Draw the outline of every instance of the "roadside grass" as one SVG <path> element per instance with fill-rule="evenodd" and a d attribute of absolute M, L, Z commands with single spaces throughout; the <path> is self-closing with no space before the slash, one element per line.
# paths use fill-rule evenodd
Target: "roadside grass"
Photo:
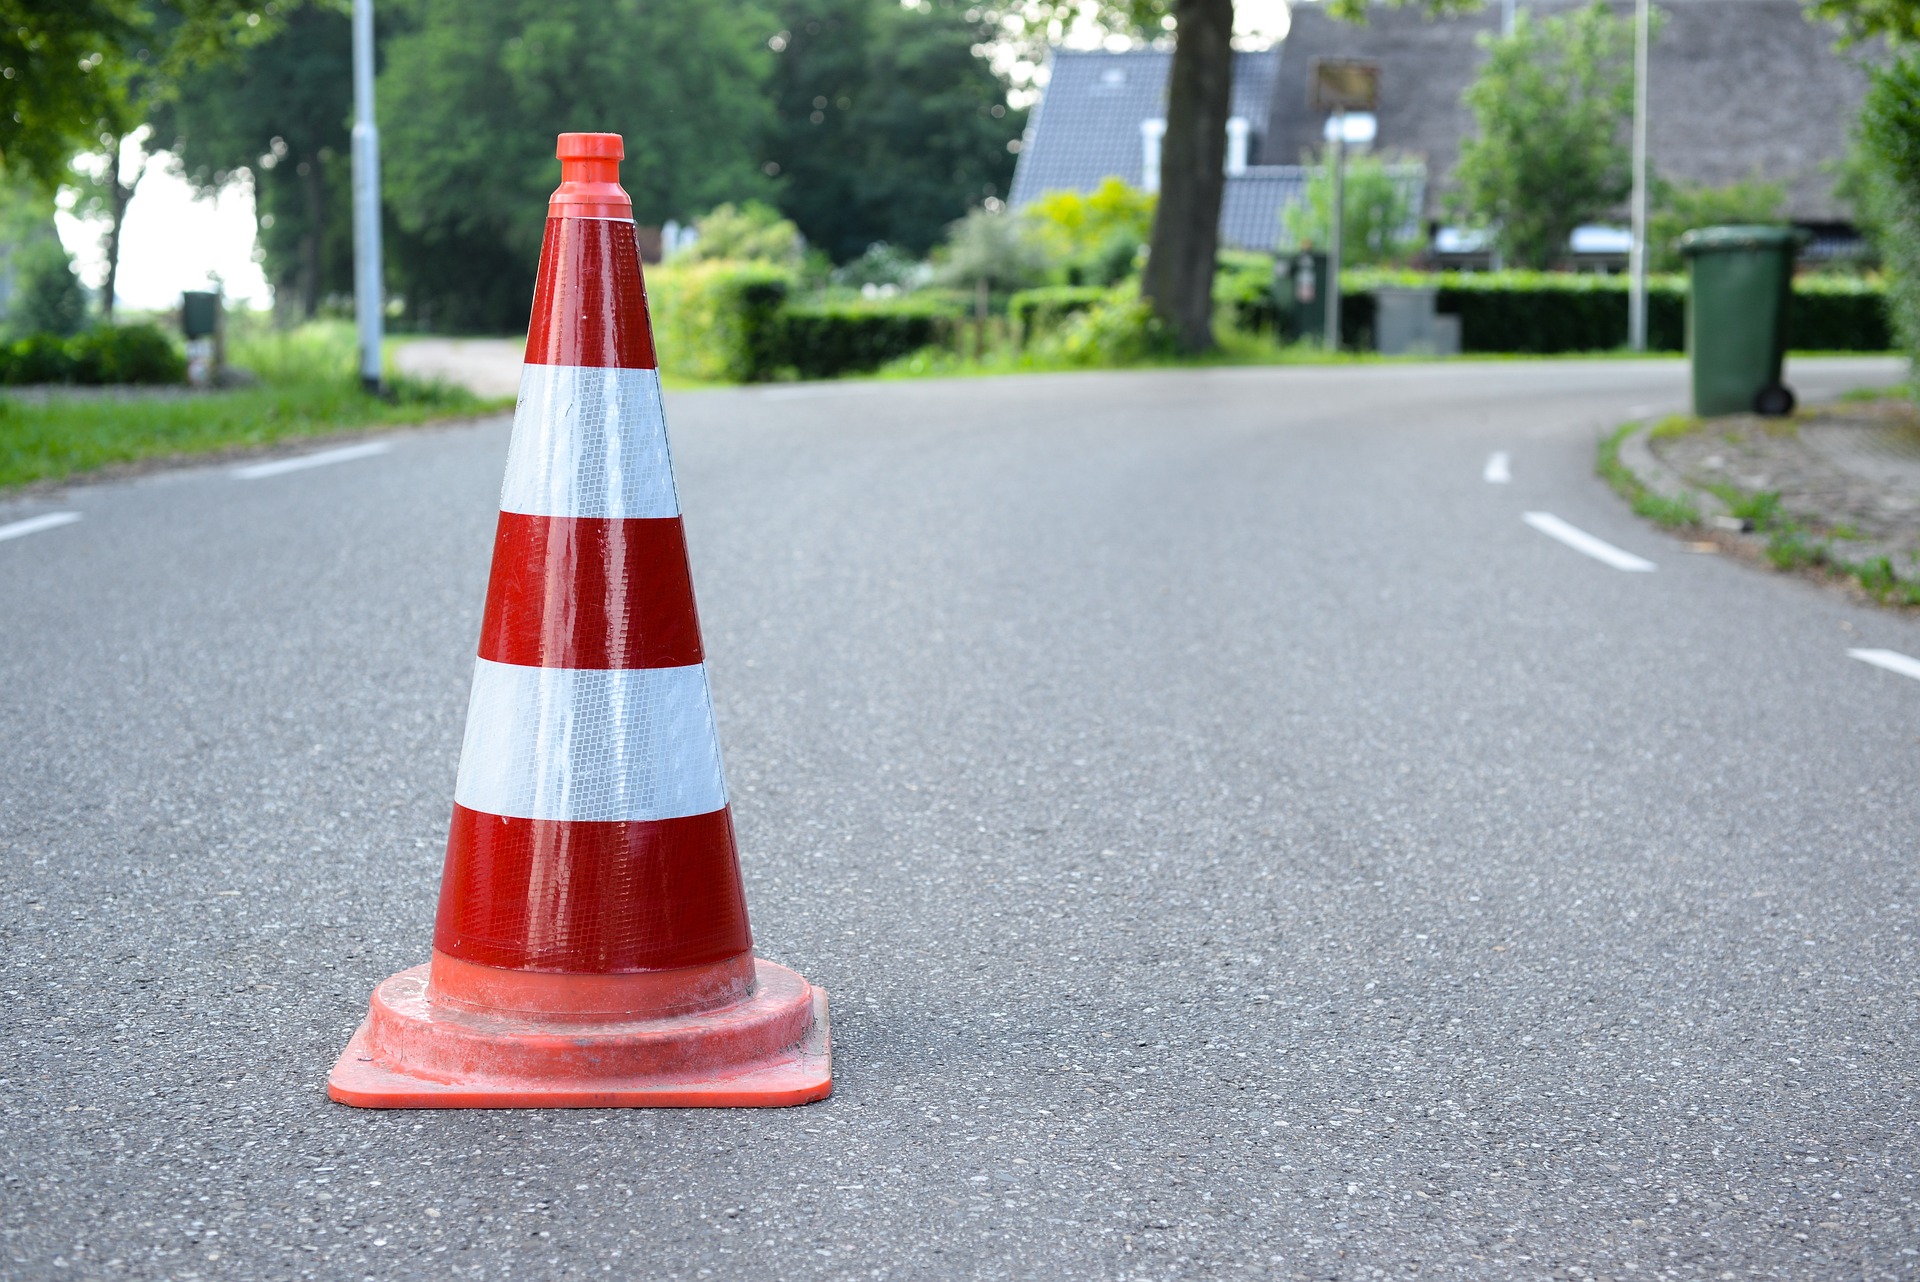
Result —
<path fill-rule="evenodd" d="M 0 490 L 73 476 L 107 466 L 215 453 L 370 428 L 398 426 L 488 411 L 508 403 L 483 399 L 459 387 L 390 377 L 388 397 L 368 395 L 357 385 L 353 328 L 347 322 L 318 322 L 283 332 L 238 325 L 229 343 L 229 364 L 258 380 L 252 385 L 208 392 L 181 391 L 72 394 L 54 390 L 42 397 L 0 397 Z"/>
<path fill-rule="evenodd" d="M 1852 580 L 1878 603 L 1907 607 L 1920 606 L 1920 583 L 1900 579 L 1886 555 L 1855 562 L 1838 554 L 1831 545 L 1834 539 L 1846 539 L 1856 532 L 1843 525 L 1822 532 L 1784 512 L 1778 491 L 1747 492 L 1723 483 L 1706 488 L 1726 505 L 1729 513 L 1762 538 L 1761 553 L 1773 568 Z M 1601 440 L 1597 451 L 1596 472 L 1631 505 L 1634 512 L 1672 530 L 1694 530 L 1702 525 L 1698 504 L 1688 498 L 1663 496 L 1651 491 L 1619 459 L 1620 445 L 1641 424 L 1629 421 Z M 1650 429 L 1650 436 L 1665 440 L 1699 429 L 1707 422 L 1689 415 L 1674 415 L 1660 421 Z"/>

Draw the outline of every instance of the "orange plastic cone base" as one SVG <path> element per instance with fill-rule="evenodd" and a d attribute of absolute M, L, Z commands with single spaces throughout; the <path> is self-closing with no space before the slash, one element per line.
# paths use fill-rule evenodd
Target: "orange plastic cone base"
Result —
<path fill-rule="evenodd" d="M 328 1094 L 339 1103 L 372 1108 L 728 1107 L 773 1107 L 807 1103 L 827 1097 L 832 1089 L 827 994 L 787 968 L 755 958 L 755 991 L 743 1001 L 696 1014 L 632 1021 L 576 1021 L 488 1012 L 433 1000 L 428 993 L 429 966 L 416 967 L 389 978 L 375 990 L 369 1013 L 329 1076 Z"/>

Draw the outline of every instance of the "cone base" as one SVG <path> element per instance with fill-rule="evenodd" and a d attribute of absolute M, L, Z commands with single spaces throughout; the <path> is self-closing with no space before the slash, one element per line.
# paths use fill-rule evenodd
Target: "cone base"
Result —
<path fill-rule="evenodd" d="M 375 990 L 369 1013 L 328 1077 L 328 1095 L 340 1103 L 367 1108 L 774 1107 L 802 1104 L 828 1097 L 832 1088 L 827 995 L 792 971 L 757 958 L 755 992 L 743 1002 L 702 1014 L 624 1023 L 555 1021 L 521 1015 L 483 1013 L 435 1002 L 427 991 L 428 966 L 394 975 Z"/>

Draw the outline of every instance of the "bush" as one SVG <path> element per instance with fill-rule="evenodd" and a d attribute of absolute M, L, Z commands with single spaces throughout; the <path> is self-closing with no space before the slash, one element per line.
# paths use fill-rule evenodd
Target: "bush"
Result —
<path fill-rule="evenodd" d="M 1432 274 L 1357 272 L 1343 276 L 1343 338 L 1350 342 L 1358 319 L 1348 314 L 1368 291 L 1379 286 L 1438 286 L 1437 310 L 1461 317 L 1462 347 L 1465 352 L 1531 354 L 1609 351 L 1625 346 L 1628 282 L 1623 276 L 1512 271 L 1508 272 Z M 1796 280 L 1789 335 L 1790 345 L 1798 350 L 1885 350 L 1888 340 L 1884 291 L 1871 283 L 1823 277 Z M 1684 277 L 1670 276 L 1649 280 L 1648 339 L 1651 351 L 1684 351 L 1687 286 Z"/>
<path fill-rule="evenodd" d="M 164 384 L 184 382 L 187 374 L 186 360 L 166 333 L 150 323 L 121 326 L 103 326 L 78 336 L 68 344 L 76 365 L 75 382 L 98 384 Z"/>
<path fill-rule="evenodd" d="M 831 378 L 850 373 L 868 371 L 934 343 L 956 312 L 920 301 L 894 304 L 829 304 L 792 307 L 778 314 L 774 323 L 777 341 L 769 346 L 770 367 L 756 372 L 758 378 L 766 378 L 790 370 L 802 378 Z"/>
<path fill-rule="evenodd" d="M 1066 327 L 1046 344 L 1051 353 L 1069 364 L 1090 367 L 1108 367 L 1134 364 L 1173 354 L 1172 336 L 1150 306 L 1135 295 L 1115 295 L 1075 316 Z"/>
<path fill-rule="evenodd" d="M 1068 318 L 1088 310 L 1107 299 L 1112 291 L 1105 288 L 1069 285 L 1038 288 L 1017 292 L 1009 298 L 1007 308 L 1017 344 L 1023 347 L 1042 334 L 1054 331 Z"/>
<path fill-rule="evenodd" d="M 186 361 L 165 332 L 150 324 L 102 326 L 69 339 L 52 334 L 35 334 L 19 340 L 0 351 L 0 383 L 14 385 L 65 383 L 92 385 L 133 383 L 150 384 L 181 383 L 186 377 Z"/>
<path fill-rule="evenodd" d="M 32 238 L 15 250 L 16 295 L 11 306 L 7 329 L 14 335 L 26 337 L 44 334 L 63 339 L 79 332 L 86 320 L 87 297 L 74 271 L 72 257 L 50 231 Z"/>
<path fill-rule="evenodd" d="M 1920 52 L 1909 52 L 1898 60 L 1874 70 L 1858 124 L 1859 169 L 1858 184 L 1865 218 L 1888 276 L 1887 309 L 1902 347 L 1911 356 L 1920 360 Z"/>
<path fill-rule="evenodd" d="M 775 322 L 794 284 L 790 274 L 776 267 L 754 263 L 716 261 L 658 267 L 649 273 L 648 298 L 663 370 L 703 380 L 749 382 L 772 378 L 779 367 L 781 341 Z"/>
<path fill-rule="evenodd" d="M 11 385 L 25 385 L 51 383 L 69 383 L 74 381 L 75 363 L 66 340 L 56 334 L 35 334 L 18 340 L 0 352 L 0 380 Z"/>
<path fill-rule="evenodd" d="M 1795 283 L 1788 328 L 1789 346 L 1802 350 L 1853 351 L 1888 351 L 1894 348 L 1894 335 L 1888 311 L 1888 291 L 1883 285 L 1855 278 L 1836 276 L 1801 277 Z"/>

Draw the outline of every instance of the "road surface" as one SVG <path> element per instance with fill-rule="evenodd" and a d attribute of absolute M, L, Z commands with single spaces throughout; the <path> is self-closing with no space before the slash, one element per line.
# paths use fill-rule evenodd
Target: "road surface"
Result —
<path fill-rule="evenodd" d="M 299 468 L 199 468 L 1 504 L 0 913 L 5 1034 L 0 1278 L 1895 1278 L 1920 1276 L 1916 1142 L 1920 680 L 1849 653 L 1920 657 L 1920 619 L 1710 554 L 1638 521 L 1592 476 L 1596 436 L 1631 413 L 1680 407 L 1685 375 L 1677 363 L 1576 361 L 1142 373 L 762 388 L 670 395 L 668 408 L 758 948 L 831 990 L 838 1088 L 828 1103 L 774 1112 L 362 1112 L 329 1103 L 321 1085 L 379 978 L 425 961 L 507 437 L 506 420 L 397 434 Z M 1887 361 L 1797 366 L 1804 396 L 1899 376 Z"/>

